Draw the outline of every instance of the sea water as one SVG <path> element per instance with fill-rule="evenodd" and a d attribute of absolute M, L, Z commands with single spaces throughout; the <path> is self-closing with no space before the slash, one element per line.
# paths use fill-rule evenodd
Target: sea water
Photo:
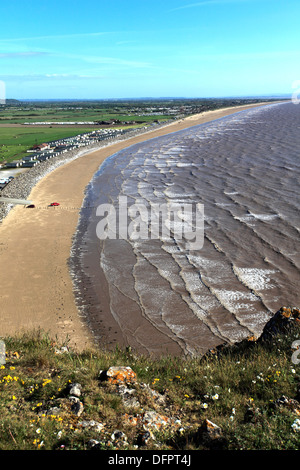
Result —
<path fill-rule="evenodd" d="M 155 354 L 202 354 L 219 344 L 236 342 L 252 335 L 259 336 L 265 324 L 281 306 L 299 306 L 300 266 L 299 214 L 300 132 L 300 107 L 290 101 L 249 109 L 220 119 L 133 145 L 111 156 L 101 166 L 88 186 L 74 243 L 71 260 L 76 268 L 74 283 L 78 304 L 100 343 L 113 342 L 114 327 L 110 327 L 103 333 L 110 315 L 125 344 L 144 353 Z M 186 244 L 174 236 L 168 239 L 112 239 L 100 240 L 96 233 L 99 218 L 96 214 L 98 205 L 109 204 L 117 205 L 119 196 L 126 197 L 130 204 L 142 201 L 146 204 L 163 203 L 204 204 L 204 243 L 200 250 L 189 250 Z"/>

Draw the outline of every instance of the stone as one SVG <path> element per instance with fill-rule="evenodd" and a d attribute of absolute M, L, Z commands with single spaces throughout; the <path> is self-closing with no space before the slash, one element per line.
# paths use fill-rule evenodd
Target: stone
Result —
<path fill-rule="evenodd" d="M 124 440 L 125 439 L 126 441 L 126 436 L 123 432 L 119 430 L 115 430 L 111 436 L 111 438 L 113 441 L 116 440 L 120 440 L 120 439 Z"/>
<path fill-rule="evenodd" d="M 5 365 L 6 361 L 6 351 L 5 342 L 2 340 L 0 340 L 0 366 L 3 365 Z"/>
<path fill-rule="evenodd" d="M 203 444 L 207 447 L 211 449 L 223 449 L 226 445 L 226 441 L 223 435 L 222 429 L 219 426 L 207 419 L 206 418 L 198 430 L 197 436 Z"/>
<path fill-rule="evenodd" d="M 172 420 L 167 416 L 160 414 L 155 411 L 145 411 L 144 415 L 142 420 L 144 429 L 147 431 L 151 429 L 154 429 L 159 430 L 166 426 L 170 425 L 172 424 Z"/>
<path fill-rule="evenodd" d="M 68 388 L 69 395 L 75 396 L 76 397 L 80 397 L 81 395 L 82 388 L 81 384 L 77 383 L 71 383 Z"/>
<path fill-rule="evenodd" d="M 53 407 L 46 411 L 46 414 L 49 415 L 56 416 L 61 414 L 62 412 L 61 408 L 54 406 L 56 407 Z"/>
<path fill-rule="evenodd" d="M 101 444 L 98 440 L 92 439 L 90 439 L 87 444 L 90 449 L 95 450 L 100 448 Z"/>
<path fill-rule="evenodd" d="M 139 407 L 140 405 L 139 401 L 137 399 L 134 395 L 136 394 L 136 390 L 134 389 L 130 389 L 124 385 L 119 385 L 117 388 L 117 393 L 121 396 L 122 400 L 123 403 L 125 407 Z"/>
<path fill-rule="evenodd" d="M 275 404 L 273 405 L 281 407 L 283 406 L 289 409 L 294 413 L 299 416 L 300 416 L 300 404 L 298 400 L 292 399 L 287 397 L 283 395 L 273 403 Z"/>
<path fill-rule="evenodd" d="M 119 430 L 115 430 L 113 433 L 112 432 L 111 439 L 115 446 L 120 447 L 127 444 L 127 437 L 124 432 L 123 432 Z"/>
<path fill-rule="evenodd" d="M 55 354 L 59 355 L 60 354 L 68 353 L 69 351 L 68 347 L 64 346 L 61 347 L 58 349 L 59 348 L 55 348 Z"/>
<path fill-rule="evenodd" d="M 145 432 L 149 431 L 151 434 L 151 430 L 160 430 L 165 427 L 171 427 L 176 430 L 182 425 L 179 419 L 174 418 L 163 415 L 153 410 L 149 410 L 135 416 L 126 414 L 123 416 L 124 422 L 129 425 L 134 426 L 142 426 Z"/>
<path fill-rule="evenodd" d="M 267 340 L 271 339 L 278 334 L 284 332 L 290 325 L 295 324 L 300 325 L 300 310 L 296 308 L 286 307 L 281 307 L 275 314 L 267 323 L 264 328 L 262 333 L 259 339 L 260 341 Z"/>
<path fill-rule="evenodd" d="M 71 403 L 71 410 L 75 415 L 79 417 L 82 414 L 83 410 L 83 405 L 79 398 L 71 396 L 69 399 Z"/>
<path fill-rule="evenodd" d="M 126 413 L 123 415 L 123 419 L 124 423 L 125 423 L 130 426 L 137 426 L 141 424 L 142 419 L 141 415 L 133 416 L 135 415 L 130 415 Z"/>
<path fill-rule="evenodd" d="M 112 366 L 106 371 L 100 371 L 100 380 L 105 380 L 112 384 L 116 385 L 125 384 L 135 384 L 137 379 L 136 374 L 130 367 L 122 366 Z"/>
<path fill-rule="evenodd" d="M 144 446 L 148 445 L 151 440 L 155 440 L 154 436 L 153 435 L 150 431 L 146 430 L 148 431 L 146 431 L 142 433 L 138 436 L 137 441 L 138 446 Z"/>
<path fill-rule="evenodd" d="M 78 423 L 79 426 L 85 429 L 89 429 L 93 430 L 97 432 L 101 432 L 103 430 L 104 426 L 105 425 L 101 423 L 93 420 L 85 420 Z"/>
<path fill-rule="evenodd" d="M 154 400 L 155 403 L 162 406 L 166 404 L 166 397 L 162 395 L 158 392 L 150 388 L 149 384 L 144 383 L 140 383 L 140 385 L 141 389 L 145 391 L 147 395 Z"/>

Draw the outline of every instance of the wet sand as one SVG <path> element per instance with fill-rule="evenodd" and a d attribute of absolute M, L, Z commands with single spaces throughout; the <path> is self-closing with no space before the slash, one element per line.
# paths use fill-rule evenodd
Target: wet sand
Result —
<path fill-rule="evenodd" d="M 94 339 L 89 328 L 77 308 L 69 266 L 69 260 L 73 236 L 77 228 L 79 213 L 84 197 L 86 187 L 101 164 L 106 158 L 122 149 L 139 142 L 217 119 L 251 107 L 263 105 L 259 104 L 213 111 L 190 117 L 165 127 L 106 147 L 79 158 L 58 168 L 39 181 L 28 198 L 35 204 L 36 209 L 29 209 L 19 206 L 13 208 L 0 226 L 0 258 L 1 262 L 0 279 L 1 291 L 0 298 L 1 320 L 0 337 L 38 328 L 48 332 L 53 337 L 61 341 L 68 341 L 69 345 L 78 350 L 82 350 L 95 344 Z M 106 343 L 109 343 L 109 336 L 114 332 L 115 342 L 122 336 L 112 316 L 108 317 L 105 308 Z M 47 207 L 53 201 L 60 202 L 60 207 Z"/>

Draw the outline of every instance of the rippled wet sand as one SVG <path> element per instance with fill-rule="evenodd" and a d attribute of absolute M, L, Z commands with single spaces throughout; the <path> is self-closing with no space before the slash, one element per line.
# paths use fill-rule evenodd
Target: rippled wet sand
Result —
<path fill-rule="evenodd" d="M 100 343 L 110 347 L 129 345 L 135 350 L 155 355 L 170 354 L 201 354 L 221 343 L 239 341 L 253 334 L 259 335 L 268 319 L 283 305 L 299 305 L 300 276 L 299 271 L 299 219 L 300 107 L 289 102 L 243 111 L 230 116 L 138 144 L 115 154 L 104 163 L 89 185 L 73 250 L 73 261 L 76 265 L 77 274 L 75 283 L 78 303 Z M 149 204 L 169 202 L 192 203 L 198 202 L 204 204 L 205 220 L 203 249 L 188 251 L 185 241 L 174 238 L 166 240 L 99 240 L 96 235 L 97 218 L 96 207 L 104 203 L 116 204 L 120 195 L 127 197 L 130 204 L 141 200 Z"/>

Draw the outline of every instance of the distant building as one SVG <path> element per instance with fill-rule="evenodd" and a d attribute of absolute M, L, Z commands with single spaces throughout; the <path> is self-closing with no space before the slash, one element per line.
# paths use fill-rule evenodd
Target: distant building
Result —
<path fill-rule="evenodd" d="M 37 161 L 29 161 L 24 163 L 23 162 L 23 167 L 27 168 L 31 168 L 35 166 L 39 163 L 41 162 Z"/>
<path fill-rule="evenodd" d="M 49 148 L 50 146 L 50 145 L 46 143 L 43 143 L 39 145 L 34 145 L 33 148 L 33 150 L 37 150 L 41 151 Z"/>
<path fill-rule="evenodd" d="M 35 156 L 32 154 L 29 156 L 27 156 L 23 157 L 23 162 L 26 162 L 35 160 Z"/>
<path fill-rule="evenodd" d="M 14 168 L 21 167 L 23 164 L 24 163 L 20 160 L 15 160 L 17 161 L 14 161 L 6 163 L 5 167 L 8 168 Z"/>
<path fill-rule="evenodd" d="M 40 161 L 45 161 L 49 159 L 50 158 L 52 158 L 52 155 L 47 154 L 45 155 L 41 155 L 37 157 L 37 160 Z"/>

